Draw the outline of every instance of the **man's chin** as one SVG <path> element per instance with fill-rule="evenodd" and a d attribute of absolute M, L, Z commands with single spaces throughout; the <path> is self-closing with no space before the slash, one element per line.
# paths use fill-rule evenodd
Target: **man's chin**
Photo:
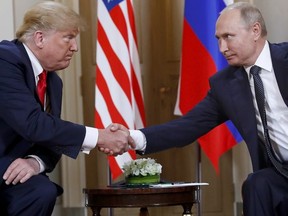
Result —
<path fill-rule="evenodd" d="M 69 60 L 64 63 L 58 66 L 60 67 L 56 70 L 63 70 L 67 68 L 70 64 L 70 60 Z"/>
<path fill-rule="evenodd" d="M 241 66 L 241 64 L 239 62 L 235 61 L 234 62 L 231 58 L 230 61 L 228 58 L 227 61 L 230 66 Z"/>

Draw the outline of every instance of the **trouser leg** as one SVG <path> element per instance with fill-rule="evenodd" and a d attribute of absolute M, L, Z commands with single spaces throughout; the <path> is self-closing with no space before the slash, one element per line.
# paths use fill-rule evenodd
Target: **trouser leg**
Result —
<path fill-rule="evenodd" d="M 1 212 L 5 212 L 5 215 L 14 216 L 51 216 L 53 211 L 56 200 L 58 193 L 57 187 L 54 183 L 50 181 L 48 177 L 43 175 L 37 175 L 30 178 L 29 180 L 22 184 L 12 185 L 7 186 L 3 185 L 1 186 L 0 195 L 1 202 L 0 207 Z"/>

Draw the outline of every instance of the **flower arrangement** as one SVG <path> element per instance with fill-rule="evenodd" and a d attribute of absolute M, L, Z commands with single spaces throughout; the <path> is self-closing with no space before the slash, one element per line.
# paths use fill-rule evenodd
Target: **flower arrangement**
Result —
<path fill-rule="evenodd" d="M 153 159 L 149 158 L 142 158 L 134 160 L 124 163 L 123 168 L 124 173 L 126 178 L 126 182 L 129 184 L 143 184 L 158 183 L 160 180 L 160 175 L 162 171 L 162 165 L 158 163 Z"/>
<path fill-rule="evenodd" d="M 124 164 L 123 169 L 126 177 L 131 176 L 140 176 L 155 175 L 159 175 L 162 171 L 162 166 L 153 159 L 149 158 L 140 158 L 142 159 L 138 159 L 127 162 Z"/>

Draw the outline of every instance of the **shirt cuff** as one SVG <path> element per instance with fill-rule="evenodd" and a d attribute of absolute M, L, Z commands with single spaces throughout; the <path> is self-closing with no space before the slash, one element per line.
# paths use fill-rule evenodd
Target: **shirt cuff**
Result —
<path fill-rule="evenodd" d="M 98 133 L 98 129 L 91 127 L 87 127 L 86 125 L 86 132 L 84 140 L 82 146 L 81 151 L 86 154 L 89 154 L 91 150 L 95 148 L 97 144 L 99 132 Z"/>
<path fill-rule="evenodd" d="M 39 173 L 41 173 L 45 171 L 46 170 L 46 166 L 42 159 L 35 155 L 29 155 L 24 158 L 34 158 L 38 163 L 40 168 L 39 169 Z"/>
<path fill-rule="evenodd" d="M 130 134 L 130 135 L 134 141 L 136 146 L 135 149 L 136 150 L 144 152 L 146 149 L 146 145 L 147 141 L 145 135 L 139 130 L 129 130 Z"/>

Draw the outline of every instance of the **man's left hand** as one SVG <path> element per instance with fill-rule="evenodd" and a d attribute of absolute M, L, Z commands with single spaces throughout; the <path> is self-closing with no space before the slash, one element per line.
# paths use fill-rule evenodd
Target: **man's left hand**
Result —
<path fill-rule="evenodd" d="M 6 184 L 8 185 L 12 183 L 14 185 L 15 185 L 20 182 L 21 183 L 23 183 L 33 176 L 39 174 L 40 168 L 39 164 L 36 159 L 32 158 L 28 158 L 22 159 L 23 158 L 19 158 L 15 160 L 14 160 L 7 169 L 3 176 L 3 180 L 4 179 Z"/>

